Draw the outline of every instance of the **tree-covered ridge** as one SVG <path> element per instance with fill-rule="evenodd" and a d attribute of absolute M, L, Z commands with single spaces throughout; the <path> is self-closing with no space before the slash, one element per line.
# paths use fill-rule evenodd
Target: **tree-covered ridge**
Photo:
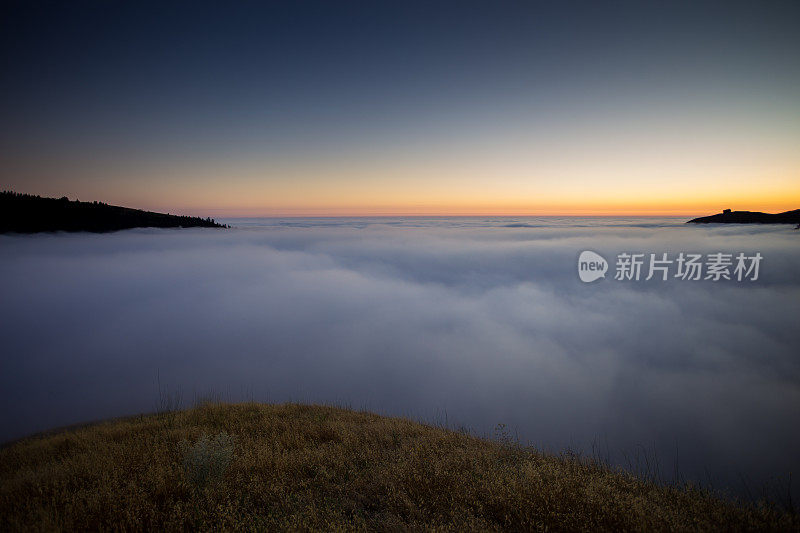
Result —
<path fill-rule="evenodd" d="M 16 232 L 21 233 L 52 232 L 56 231 L 77 232 L 108 232 L 134 228 L 149 227 L 163 228 L 194 227 L 223 228 L 228 226 L 214 222 L 214 219 L 159 213 L 111 205 L 101 202 L 82 202 L 78 200 L 70 201 L 67 197 L 57 198 L 45 198 L 38 196 L 7 191 L 3 191 L 0 195 L 0 233 Z"/>

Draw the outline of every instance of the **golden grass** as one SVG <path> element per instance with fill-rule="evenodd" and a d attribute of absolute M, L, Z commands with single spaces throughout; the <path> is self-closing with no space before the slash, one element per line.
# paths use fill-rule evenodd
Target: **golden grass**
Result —
<path fill-rule="evenodd" d="M 207 404 L 179 413 L 134 417 L 23 440 L 0 450 L 0 530 L 183 530 L 187 529 L 268 530 L 534 530 L 583 531 L 610 530 L 798 530 L 797 517 L 768 507 L 736 506 L 695 489 L 662 487 L 598 465 L 474 437 L 401 419 L 325 406 L 251 404 Z M 234 438 L 234 456 L 220 479 L 201 487 L 194 486 L 184 466 L 187 447 L 205 435 L 212 436 L 224 432 Z"/>

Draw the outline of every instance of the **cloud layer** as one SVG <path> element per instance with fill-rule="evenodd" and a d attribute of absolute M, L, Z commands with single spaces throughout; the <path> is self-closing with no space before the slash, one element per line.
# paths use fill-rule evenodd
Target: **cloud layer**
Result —
<path fill-rule="evenodd" d="M 800 271 L 800 235 L 790 229 L 769 227 L 663 227 L 647 224 L 589 226 L 552 222 L 424 222 L 385 223 L 300 221 L 231 230 L 137 230 L 106 235 L 0 236 L 0 330 L 3 338 L 0 437 L 5 440 L 57 425 L 152 410 L 158 400 L 157 380 L 188 400 L 212 390 L 230 399 L 331 402 L 469 427 L 481 435 L 503 422 L 524 440 L 554 449 L 589 449 L 597 439 L 620 461 L 620 452 L 655 448 L 670 473 L 675 456 L 684 475 L 698 477 L 707 470 L 721 481 L 741 474 L 756 482 L 800 468 Z M 611 259 L 619 252 L 761 252 L 765 259 L 757 282 L 613 281 L 581 284 L 576 273 L 577 254 L 589 248 Z"/>

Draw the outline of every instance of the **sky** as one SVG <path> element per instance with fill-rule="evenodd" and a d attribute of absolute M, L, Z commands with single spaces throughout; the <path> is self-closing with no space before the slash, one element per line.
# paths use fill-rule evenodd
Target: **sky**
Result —
<path fill-rule="evenodd" d="M 161 211 L 215 217 L 317 215 L 698 215 L 733 209 L 779 211 L 800 208 L 800 4 L 796 2 L 246 2 L 235 3 L 61 2 L 4 2 L 0 14 L 0 188 L 35 194 L 93 200 Z"/>

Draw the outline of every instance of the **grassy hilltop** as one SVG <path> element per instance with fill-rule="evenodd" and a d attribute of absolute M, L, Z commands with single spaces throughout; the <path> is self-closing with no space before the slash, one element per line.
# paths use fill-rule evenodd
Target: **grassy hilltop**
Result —
<path fill-rule="evenodd" d="M 529 530 L 798 530 L 797 518 L 772 509 L 732 505 L 698 490 L 661 487 L 626 474 L 572 458 L 549 455 L 508 443 L 496 442 L 406 420 L 324 406 L 241 404 L 205 404 L 186 411 L 129 418 L 26 439 L 0 449 L 0 530 L 191 529 L 269 529 L 352 530 L 356 529 Z"/>

